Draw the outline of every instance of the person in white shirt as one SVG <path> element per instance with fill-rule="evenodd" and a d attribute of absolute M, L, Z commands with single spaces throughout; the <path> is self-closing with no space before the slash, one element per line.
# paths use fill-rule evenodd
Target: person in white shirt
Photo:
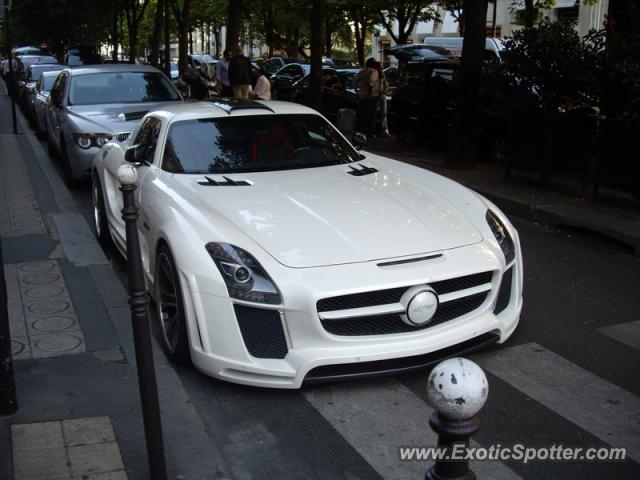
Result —
<path fill-rule="evenodd" d="M 266 78 L 265 71 L 260 67 L 257 72 L 257 81 L 252 94 L 253 98 L 263 100 L 271 100 L 270 85 L 270 81 Z"/>

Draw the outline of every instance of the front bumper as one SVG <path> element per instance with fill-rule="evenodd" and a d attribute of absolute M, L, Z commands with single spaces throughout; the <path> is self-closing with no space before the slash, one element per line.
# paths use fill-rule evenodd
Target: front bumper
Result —
<path fill-rule="evenodd" d="M 209 375 L 232 382 L 256 386 L 280 388 L 299 388 L 307 381 L 351 378 L 411 369 L 460 353 L 466 353 L 472 347 L 492 341 L 505 342 L 517 327 L 522 306 L 522 260 L 518 244 L 516 259 L 510 266 L 504 265 L 504 257 L 486 242 L 448 251 L 435 261 L 412 263 L 381 269 L 376 262 L 303 269 L 282 268 L 287 272 L 269 270 L 282 292 L 283 304 L 279 306 L 244 304 L 264 309 L 275 309 L 280 316 L 287 346 L 285 358 L 258 358 L 251 355 L 237 320 L 234 305 L 242 304 L 223 295 L 212 294 L 211 278 L 181 271 L 192 349 L 192 359 L 195 366 Z M 316 308 L 318 299 L 348 294 L 415 285 L 422 285 L 479 272 L 493 271 L 490 291 L 481 305 L 467 314 L 424 329 L 390 334 L 347 336 L 330 334 L 323 326 Z M 503 273 L 513 268 L 508 301 L 498 314 L 494 314 Z M 395 359 L 406 359 L 401 362 L 387 362 Z"/>
<path fill-rule="evenodd" d="M 90 173 L 93 160 L 96 155 L 101 149 L 97 147 L 91 147 L 87 149 L 83 149 L 77 146 L 72 137 L 71 138 L 66 141 L 68 155 L 71 168 L 72 174 L 75 179 L 81 179 L 87 177 Z"/>

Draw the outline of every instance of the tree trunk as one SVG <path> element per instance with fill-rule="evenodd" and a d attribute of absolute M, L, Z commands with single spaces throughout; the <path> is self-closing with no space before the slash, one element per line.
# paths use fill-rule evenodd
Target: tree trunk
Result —
<path fill-rule="evenodd" d="M 159 67 L 159 48 L 161 36 L 163 15 L 163 5 L 162 0 L 158 0 L 156 6 L 156 10 L 155 14 L 153 35 L 151 45 L 151 49 L 149 61 L 152 66 Z"/>
<path fill-rule="evenodd" d="M 531 28 L 534 26 L 537 15 L 537 10 L 534 5 L 534 0 L 525 0 L 525 5 L 523 22 L 525 28 Z"/>
<path fill-rule="evenodd" d="M 178 64 L 180 73 L 182 76 L 186 71 L 188 67 L 188 59 L 189 37 L 189 30 L 187 22 L 183 21 L 179 24 L 178 41 L 179 60 Z"/>
<path fill-rule="evenodd" d="M 478 120 L 479 116 L 479 93 L 485 45 L 486 29 L 487 0 L 464 0 L 464 8 L 466 20 L 466 30 L 463 42 L 463 50 L 459 76 L 459 99 L 454 111 L 454 118 L 447 159 L 447 164 L 454 167 L 462 168 L 474 165 L 476 160 Z"/>
<path fill-rule="evenodd" d="M 171 14 L 170 9 L 169 0 L 159 0 L 163 3 L 164 11 L 164 53 L 164 71 L 168 78 L 171 78 L 170 53 L 170 16 Z"/>
<path fill-rule="evenodd" d="M 332 56 L 332 37 L 331 24 L 328 12 L 325 17 L 325 29 L 324 33 L 325 37 L 325 56 L 330 57 Z"/>
<path fill-rule="evenodd" d="M 365 61 L 364 46 L 364 33 L 361 28 L 359 19 L 357 13 L 353 15 L 354 19 L 354 29 L 356 44 L 358 62 L 360 66 L 364 66 Z"/>
<path fill-rule="evenodd" d="M 132 22 L 128 29 L 129 33 L 129 63 L 134 64 L 137 52 L 137 26 L 135 22 Z"/>
<path fill-rule="evenodd" d="M 193 31 L 190 26 L 188 29 L 189 53 L 189 54 L 193 54 L 194 53 L 193 48 Z"/>
<path fill-rule="evenodd" d="M 240 42 L 241 25 L 242 21 L 244 4 L 243 0 L 229 0 L 227 29 L 226 34 L 226 49 L 230 49 L 233 50 Z"/>
<path fill-rule="evenodd" d="M 324 38 L 324 31 L 326 12 L 326 0 L 312 0 L 312 6 L 310 19 L 311 35 L 310 49 L 311 51 L 311 64 L 309 90 L 310 92 L 310 106 L 320 111 L 321 105 L 321 90 L 322 68 L 322 59 Z"/>
<path fill-rule="evenodd" d="M 112 24 L 112 30 L 111 34 L 113 47 L 112 54 L 112 60 L 114 63 L 118 61 L 118 50 L 119 38 L 118 17 L 119 17 L 117 8 L 114 7 L 113 13 Z"/>

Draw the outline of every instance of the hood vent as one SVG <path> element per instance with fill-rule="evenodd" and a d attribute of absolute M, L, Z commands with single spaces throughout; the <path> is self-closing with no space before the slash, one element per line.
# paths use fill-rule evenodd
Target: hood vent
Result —
<path fill-rule="evenodd" d="M 125 112 L 121 113 L 118 115 L 118 119 L 125 122 L 127 121 L 138 120 L 142 119 L 147 112 L 148 114 L 148 109 L 147 111 Z"/>
<path fill-rule="evenodd" d="M 202 181 L 196 182 L 200 185 L 207 186 L 251 186 L 252 184 L 245 180 L 234 180 L 227 177 L 223 175 L 224 181 L 217 181 L 207 176 L 204 176 L 205 180 L 206 181 Z"/>
<path fill-rule="evenodd" d="M 349 165 L 352 171 L 346 172 L 354 176 L 362 176 L 367 175 L 378 172 L 378 170 L 372 167 L 368 167 L 362 164 L 358 166 L 362 168 L 356 168 L 352 165 Z"/>

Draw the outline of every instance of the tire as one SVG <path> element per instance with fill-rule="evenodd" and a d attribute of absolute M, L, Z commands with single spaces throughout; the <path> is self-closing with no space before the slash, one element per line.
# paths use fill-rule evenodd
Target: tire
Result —
<path fill-rule="evenodd" d="M 74 177 L 71 166 L 66 145 L 64 138 L 61 138 L 61 157 L 65 183 L 68 188 L 72 190 L 79 189 L 80 181 Z"/>
<path fill-rule="evenodd" d="M 160 328 L 162 345 L 169 358 L 178 365 L 190 365 L 190 352 L 184 305 L 180 281 L 171 252 L 165 244 L 159 248 L 156 259 L 154 279 L 155 299 L 155 307 L 158 323 Z"/>
<path fill-rule="evenodd" d="M 101 184 L 98 175 L 94 172 L 92 176 L 92 186 L 91 184 L 93 213 L 92 217 L 95 234 L 98 241 L 101 245 L 106 246 L 110 245 L 112 241 L 109 230 Z"/>

